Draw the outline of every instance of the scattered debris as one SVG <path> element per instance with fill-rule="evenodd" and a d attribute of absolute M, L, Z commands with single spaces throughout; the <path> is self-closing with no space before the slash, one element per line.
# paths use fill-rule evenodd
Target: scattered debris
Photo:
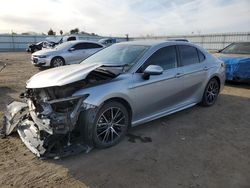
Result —
<path fill-rule="evenodd" d="M 182 137 L 181 140 L 185 141 L 187 139 L 184 137 Z"/>
<path fill-rule="evenodd" d="M 194 178 L 198 178 L 199 176 L 199 174 L 193 173 L 192 175 Z"/>

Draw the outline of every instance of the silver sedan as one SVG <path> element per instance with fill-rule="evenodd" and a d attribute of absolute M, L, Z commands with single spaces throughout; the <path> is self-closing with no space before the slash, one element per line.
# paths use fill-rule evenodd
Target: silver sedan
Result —
<path fill-rule="evenodd" d="M 31 55 L 31 61 L 33 65 L 41 67 L 57 67 L 69 64 L 75 64 L 79 63 L 91 55 L 104 48 L 104 45 L 101 44 L 96 42 L 89 41 L 77 40 L 78 41 L 73 41 L 65 42 L 51 49 L 44 49 L 36 52 Z"/>
<path fill-rule="evenodd" d="M 27 147 L 38 156 L 61 156 L 66 155 L 68 150 L 72 153 L 72 146 L 85 145 L 85 149 L 94 147 L 101 148 L 106 148 L 118 143 L 125 135 L 129 127 L 135 126 L 199 104 L 206 106 L 212 106 L 216 101 L 218 95 L 224 86 L 225 76 L 225 67 L 224 63 L 200 47 L 187 42 L 173 41 L 169 42 L 151 41 L 143 41 L 139 42 L 127 42 L 115 44 L 106 48 L 84 60 L 81 64 L 61 67 L 44 71 L 33 76 L 27 83 L 26 90 L 21 96 L 25 99 L 25 103 L 15 102 L 10 104 L 6 115 L 5 134 L 10 134 L 15 127 Z"/>

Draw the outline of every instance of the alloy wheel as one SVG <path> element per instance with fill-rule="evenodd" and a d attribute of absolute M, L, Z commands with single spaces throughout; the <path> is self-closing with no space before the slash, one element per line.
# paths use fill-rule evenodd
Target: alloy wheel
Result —
<path fill-rule="evenodd" d="M 213 104 L 215 101 L 218 95 L 219 91 L 219 86 L 217 81 L 216 80 L 212 80 L 209 84 L 208 86 L 205 95 L 206 93 L 206 99 L 208 104 Z"/>
<path fill-rule="evenodd" d="M 111 107 L 106 110 L 100 115 L 96 125 L 97 126 L 96 131 L 98 140 L 102 143 L 105 144 L 107 144 L 115 142 L 122 134 L 125 129 L 126 129 L 125 116 L 121 109 L 117 107 Z"/>
<path fill-rule="evenodd" d="M 56 58 L 53 62 L 53 66 L 56 67 L 63 66 L 63 60 L 59 58 Z"/>

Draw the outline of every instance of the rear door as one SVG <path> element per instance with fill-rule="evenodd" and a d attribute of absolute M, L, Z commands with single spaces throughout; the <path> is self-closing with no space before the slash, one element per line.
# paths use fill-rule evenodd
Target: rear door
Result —
<path fill-rule="evenodd" d="M 102 49 L 104 47 L 96 43 L 86 42 L 84 48 L 84 54 L 85 54 L 83 58 L 84 58 L 84 59 L 98 51 Z"/>
<path fill-rule="evenodd" d="M 184 99 L 187 103 L 200 102 L 198 101 L 203 93 L 204 88 L 204 84 L 206 80 L 208 73 L 208 68 L 206 64 L 205 57 L 205 56 L 200 50 L 195 47 L 187 45 L 177 45 L 180 59 L 180 65 L 179 65 L 182 69 L 182 73 L 181 77 L 182 77 L 184 81 L 183 90 L 183 95 Z"/>

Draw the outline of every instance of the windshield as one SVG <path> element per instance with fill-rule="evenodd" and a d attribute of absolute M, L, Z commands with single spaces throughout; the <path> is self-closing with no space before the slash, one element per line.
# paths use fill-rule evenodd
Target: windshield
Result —
<path fill-rule="evenodd" d="M 87 63 L 91 64 L 96 63 L 100 63 L 109 66 L 120 66 L 125 65 L 132 66 L 145 52 L 149 47 L 148 46 L 138 45 L 120 44 L 116 44 L 102 50 L 86 59 L 81 63 L 83 64 Z"/>
<path fill-rule="evenodd" d="M 72 44 L 71 42 L 65 42 L 61 44 L 58 45 L 58 47 L 57 45 L 55 49 L 57 50 L 61 50 L 69 48 L 73 45 Z"/>
<path fill-rule="evenodd" d="M 231 44 L 221 51 L 221 53 L 230 54 L 250 54 L 250 42 L 247 42 L 243 43 L 235 43 Z"/>

